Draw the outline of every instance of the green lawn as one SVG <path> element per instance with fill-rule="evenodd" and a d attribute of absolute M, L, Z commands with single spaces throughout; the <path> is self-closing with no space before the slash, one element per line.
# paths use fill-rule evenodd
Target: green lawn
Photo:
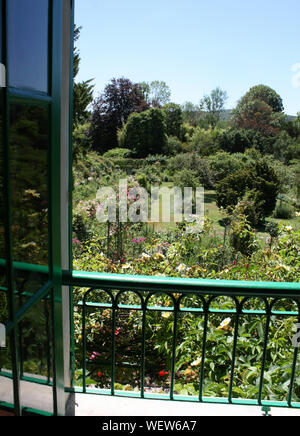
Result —
<path fill-rule="evenodd" d="M 205 216 L 209 218 L 213 223 L 217 233 L 223 234 L 224 230 L 222 226 L 220 226 L 219 221 L 225 216 L 216 205 L 216 192 L 213 190 L 205 190 Z M 159 230 L 163 231 L 170 230 L 175 227 L 175 223 L 173 221 L 174 216 L 173 209 L 173 199 L 171 196 L 171 223 L 166 223 L 158 222 L 160 223 L 151 224 L 155 230 Z M 295 216 L 291 219 L 278 219 L 271 217 L 266 220 L 276 222 L 287 226 L 290 225 L 294 228 L 300 228 L 300 218 Z M 264 232 L 259 230 L 258 235 L 260 237 L 265 237 L 268 235 Z M 171 183 L 165 183 L 161 186 L 165 186 L 170 188 L 174 185 Z M 162 205 L 160 201 L 160 217 L 161 215 L 161 211 Z"/>

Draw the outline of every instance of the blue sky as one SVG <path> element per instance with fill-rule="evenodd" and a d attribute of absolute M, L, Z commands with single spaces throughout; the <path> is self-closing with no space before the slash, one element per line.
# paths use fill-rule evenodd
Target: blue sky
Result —
<path fill-rule="evenodd" d="M 155 0 L 148 1 L 138 0 L 75 0 L 75 23 L 82 27 L 81 37 L 77 44 L 82 59 L 78 80 L 95 79 L 95 96 L 104 89 L 105 85 L 113 78 L 126 77 L 135 82 L 159 80 L 166 81 L 172 92 L 172 101 L 181 104 L 186 101 L 196 103 L 218 85 L 227 92 L 229 97 L 227 108 L 233 108 L 237 101 L 251 86 L 262 83 L 275 89 L 282 97 L 286 113 L 293 115 L 300 111 L 300 87 L 293 85 L 293 65 L 300 63 L 300 0 Z"/>

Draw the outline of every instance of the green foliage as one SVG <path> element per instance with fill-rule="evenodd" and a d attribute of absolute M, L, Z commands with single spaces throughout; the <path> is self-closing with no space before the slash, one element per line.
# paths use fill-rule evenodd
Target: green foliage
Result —
<path fill-rule="evenodd" d="M 201 128 L 195 128 L 193 135 L 190 140 L 189 145 L 191 151 L 195 151 L 202 156 L 208 156 L 213 154 L 219 151 L 219 146 L 217 140 L 218 136 L 222 133 L 217 129 L 210 129 L 206 130 Z"/>
<path fill-rule="evenodd" d="M 183 122 L 187 125 L 191 125 L 189 126 L 196 127 L 200 123 L 202 116 L 202 111 L 201 111 L 199 106 L 195 105 L 191 102 L 186 102 L 180 107 L 182 108 Z"/>
<path fill-rule="evenodd" d="M 171 92 L 167 84 L 163 81 L 156 80 L 149 83 L 143 82 L 138 84 L 140 91 L 144 98 L 151 107 L 161 108 L 170 102 Z"/>
<path fill-rule="evenodd" d="M 299 139 L 292 138 L 284 129 L 277 135 L 276 139 L 269 148 L 269 153 L 273 155 L 275 159 L 279 160 L 287 164 L 292 160 L 300 157 L 300 146 Z"/>
<path fill-rule="evenodd" d="M 197 173 L 193 171 L 187 169 L 183 169 L 177 172 L 176 172 L 173 178 L 174 185 L 183 189 L 186 187 L 190 187 L 194 189 L 195 189 L 200 186 L 199 185 L 199 180 L 197 177 Z"/>
<path fill-rule="evenodd" d="M 226 102 L 228 98 L 226 91 L 223 91 L 220 87 L 216 87 L 209 95 L 205 95 L 200 102 L 200 109 L 204 112 L 203 116 L 204 120 L 204 123 L 211 127 L 213 130 L 217 124 L 221 119 L 222 114 L 224 111 Z"/>
<path fill-rule="evenodd" d="M 73 154 L 73 158 L 76 162 L 77 159 L 80 154 L 86 155 L 86 154 L 90 149 L 90 144 L 88 136 L 88 134 L 90 127 L 90 123 L 85 123 L 87 124 L 81 124 L 76 127 L 73 131 L 73 142 L 72 146 Z"/>
<path fill-rule="evenodd" d="M 93 150 L 103 153 L 113 148 L 118 147 L 118 141 L 117 134 L 118 130 L 122 128 L 124 123 L 126 123 L 130 114 L 135 112 L 139 113 L 149 108 L 142 94 L 138 85 L 133 83 L 129 79 L 123 78 L 118 79 L 112 79 L 110 83 L 106 85 L 104 90 L 97 99 L 94 100 L 91 121 L 90 137 Z"/>
<path fill-rule="evenodd" d="M 246 201 L 252 200 L 252 205 L 255 209 L 255 213 L 252 213 L 253 225 L 261 225 L 264 221 L 265 217 L 270 216 L 274 209 L 276 204 L 277 197 L 279 190 L 279 181 L 272 167 L 268 165 L 265 159 L 260 159 L 241 171 L 238 171 L 226 177 L 217 183 L 216 187 L 217 193 L 217 205 L 226 209 L 234 208 L 243 198 L 247 194 Z M 251 205 L 244 204 L 244 211 L 252 209 Z"/>
<path fill-rule="evenodd" d="M 251 148 L 255 142 L 257 142 L 258 133 L 253 130 L 237 129 L 231 128 L 221 133 L 217 140 L 220 148 L 226 152 L 233 153 L 244 153 L 246 149 Z"/>
<path fill-rule="evenodd" d="M 240 252 L 246 257 L 250 258 L 253 253 L 257 248 L 257 240 L 255 232 L 252 229 L 245 215 L 239 215 L 234 218 L 232 223 L 231 244 L 235 250 Z"/>
<path fill-rule="evenodd" d="M 214 179 L 216 183 L 235 173 L 239 171 L 243 171 L 247 166 L 250 161 L 249 157 L 244 154 L 234 154 L 230 155 L 229 153 L 221 152 L 216 153 L 216 154 L 209 156 L 209 162 L 211 170 L 214 175 Z"/>
<path fill-rule="evenodd" d="M 283 106 L 282 99 L 273 89 L 265 85 L 256 85 L 249 90 L 241 99 L 239 102 L 239 107 L 250 101 L 258 100 L 263 102 L 267 104 L 271 108 L 273 112 L 283 112 L 284 108 Z"/>
<path fill-rule="evenodd" d="M 107 159 L 123 159 L 131 156 L 132 155 L 132 151 L 130 149 L 122 148 L 115 148 L 113 149 L 112 149 L 103 154 L 103 157 Z"/>
<path fill-rule="evenodd" d="M 181 153 L 169 159 L 168 164 L 168 169 L 171 177 L 181 171 L 183 168 L 187 170 L 192 172 L 198 180 L 198 183 L 208 189 L 213 188 L 213 180 L 214 176 L 210 166 L 208 160 L 204 158 L 201 158 L 198 154 L 194 153 Z"/>
<path fill-rule="evenodd" d="M 291 219 L 294 215 L 295 211 L 293 207 L 290 204 L 286 203 L 279 202 L 276 206 L 273 215 L 274 217 L 280 219 Z"/>
<path fill-rule="evenodd" d="M 89 106 L 93 100 L 93 95 L 94 85 L 91 83 L 93 79 L 88 80 L 74 83 L 73 102 L 73 125 L 75 129 L 81 124 L 86 124 L 90 116 Z M 73 76 L 75 80 L 78 73 L 79 73 L 80 57 L 79 51 L 76 47 L 74 50 L 73 72 Z M 74 38 L 75 42 L 79 39 L 80 35 L 81 27 L 75 27 L 74 34 Z"/>
<path fill-rule="evenodd" d="M 165 118 L 167 130 L 167 135 L 170 136 L 176 137 L 179 139 L 181 138 L 183 119 L 182 114 L 182 110 L 180 106 L 174 103 L 167 103 L 163 108 L 165 114 Z"/>
<path fill-rule="evenodd" d="M 182 152 L 183 147 L 181 142 L 177 137 L 173 136 L 169 136 L 168 135 L 166 144 L 163 150 L 163 153 L 166 155 L 176 155 L 181 152 Z"/>
<path fill-rule="evenodd" d="M 166 126 L 165 115 L 163 111 L 157 108 L 152 108 L 139 114 L 135 113 L 130 115 L 127 122 L 119 134 L 119 143 L 121 147 L 133 150 L 135 155 L 140 158 L 146 157 L 150 154 L 159 154 L 163 152 L 167 144 Z"/>

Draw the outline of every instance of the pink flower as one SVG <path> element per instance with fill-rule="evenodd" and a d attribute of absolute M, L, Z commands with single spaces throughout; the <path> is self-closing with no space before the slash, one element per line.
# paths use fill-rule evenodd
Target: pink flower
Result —
<path fill-rule="evenodd" d="M 92 352 L 91 356 L 90 356 L 89 360 L 93 360 L 98 356 L 100 356 L 100 353 L 96 352 Z"/>
<path fill-rule="evenodd" d="M 81 242 L 77 239 L 73 238 L 72 240 L 73 244 L 78 244 Z"/>

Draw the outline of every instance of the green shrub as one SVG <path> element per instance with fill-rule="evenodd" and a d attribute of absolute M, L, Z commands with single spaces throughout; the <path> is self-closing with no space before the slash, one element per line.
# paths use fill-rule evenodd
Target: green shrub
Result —
<path fill-rule="evenodd" d="M 251 200 L 252 204 L 255 209 L 257 223 L 255 225 L 264 223 L 265 217 L 270 216 L 275 208 L 280 185 L 277 177 L 272 167 L 268 165 L 266 159 L 261 159 L 255 162 L 250 166 L 234 173 L 217 183 L 216 187 L 217 195 L 217 206 L 230 210 L 234 209 L 247 193 L 247 200 Z"/>
<path fill-rule="evenodd" d="M 290 205 L 286 203 L 281 203 L 277 204 L 275 209 L 274 212 L 274 217 L 280 219 L 290 219 L 293 217 L 294 213 L 294 208 Z"/>
<path fill-rule="evenodd" d="M 207 189 L 213 188 L 214 184 L 214 178 L 213 173 L 211 169 L 209 161 L 205 158 L 201 158 L 197 153 L 182 153 L 169 159 L 168 165 L 168 169 L 171 176 L 177 172 L 183 169 L 189 170 L 194 173 L 197 178 L 199 179 L 199 183 Z"/>
<path fill-rule="evenodd" d="M 181 188 L 190 187 L 194 189 L 195 189 L 200 186 L 200 183 L 198 178 L 196 172 L 185 169 L 183 169 L 175 174 L 173 178 L 174 185 Z"/>
<path fill-rule="evenodd" d="M 182 144 L 180 140 L 177 137 L 173 136 L 169 136 L 168 135 L 166 144 L 162 150 L 164 154 L 169 155 L 175 155 L 181 152 L 182 150 Z"/>
<path fill-rule="evenodd" d="M 126 158 L 131 157 L 132 153 L 132 151 L 128 149 L 124 148 L 115 148 L 113 149 L 112 149 L 103 154 L 104 159 L 105 158 L 112 159 L 118 158 L 116 159 L 122 159 Z"/>

